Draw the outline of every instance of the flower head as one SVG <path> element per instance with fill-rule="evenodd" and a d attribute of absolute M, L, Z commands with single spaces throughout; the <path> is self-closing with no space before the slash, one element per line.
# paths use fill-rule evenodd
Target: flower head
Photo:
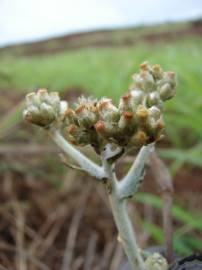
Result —
<path fill-rule="evenodd" d="M 67 108 L 67 102 L 65 101 L 61 101 L 57 92 L 54 92 L 48 93 L 46 89 L 40 89 L 35 93 L 31 93 L 26 96 L 26 107 L 23 112 L 24 119 L 31 123 L 43 127 L 47 127 L 60 118 L 64 113 Z"/>

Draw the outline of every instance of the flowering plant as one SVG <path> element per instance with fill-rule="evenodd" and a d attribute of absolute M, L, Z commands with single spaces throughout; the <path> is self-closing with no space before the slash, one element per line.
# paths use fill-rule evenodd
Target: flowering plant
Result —
<path fill-rule="evenodd" d="M 66 101 L 61 101 L 57 92 L 48 93 L 46 89 L 40 89 L 35 93 L 28 94 L 26 98 L 26 107 L 23 114 L 25 119 L 31 123 L 37 125 L 46 129 L 52 138 L 61 149 L 72 158 L 84 170 L 101 181 L 106 185 L 113 214 L 119 234 L 119 238 L 123 246 L 130 263 L 134 270 L 162 270 L 167 269 L 167 261 L 159 254 L 150 255 L 145 259 L 138 247 L 136 241 L 135 234 L 125 208 L 125 204 L 126 200 L 134 195 L 142 179 L 145 165 L 151 152 L 154 151 L 155 143 L 162 138 L 164 125 L 163 116 L 164 102 L 171 98 L 175 95 L 176 81 L 175 73 L 171 71 L 164 72 L 159 64 L 152 66 L 145 62 L 140 66 L 140 72 L 133 75 L 133 82 L 128 93 L 120 98 L 118 106 L 114 105 L 111 99 L 104 97 L 99 100 L 91 98 L 80 97 L 74 107 L 71 109 Z M 117 180 L 114 167 L 117 159 L 133 148 L 139 149 L 139 153 L 129 171 L 123 179 L 119 181 Z M 84 146 L 91 145 L 100 156 L 102 163 L 102 167 L 96 164 L 78 150 L 75 146 Z"/>

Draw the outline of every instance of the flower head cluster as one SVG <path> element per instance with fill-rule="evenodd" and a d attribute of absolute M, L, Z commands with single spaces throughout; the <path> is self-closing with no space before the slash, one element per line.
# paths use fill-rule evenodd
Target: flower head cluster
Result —
<path fill-rule="evenodd" d="M 49 126 L 56 121 L 62 116 L 63 116 L 67 108 L 67 102 L 65 101 L 61 101 L 59 97 L 58 92 L 54 92 L 48 93 L 46 89 L 39 89 L 36 93 L 32 92 L 26 96 L 26 108 L 23 112 L 23 115 L 26 120 L 31 123 L 42 127 L 47 127 Z"/>
<path fill-rule="evenodd" d="M 165 101 L 173 97 L 175 93 L 176 82 L 175 73 L 170 71 L 164 73 L 159 64 L 152 66 L 145 62 L 140 65 L 140 72 L 133 75 L 133 83 L 129 92 L 125 95 L 121 97 L 118 106 L 114 105 L 111 99 L 105 98 L 98 100 L 83 97 L 79 98 L 77 103 L 74 108 L 67 108 L 64 113 L 62 103 L 54 92 L 49 94 L 44 90 L 40 90 L 35 94 L 29 94 L 27 97 L 27 108 L 24 113 L 26 119 L 31 122 L 43 126 L 49 125 L 63 114 L 63 123 L 65 127 L 65 132 L 69 141 L 76 145 L 85 145 L 89 144 L 93 146 L 98 153 L 103 146 L 109 143 L 115 144 L 120 147 L 139 147 L 157 141 L 161 138 L 162 132 L 164 125 L 162 117 L 163 105 Z"/>
<path fill-rule="evenodd" d="M 140 73 L 134 74 L 133 77 L 133 84 L 129 93 L 121 97 L 118 107 L 114 105 L 111 99 L 107 98 L 103 98 L 99 101 L 92 99 L 83 97 L 79 99 L 75 109 L 68 109 L 65 114 L 68 126 L 67 131 L 70 141 L 76 144 L 91 144 L 97 148 L 108 143 L 113 143 L 119 146 L 140 146 L 145 145 L 160 139 L 164 125 L 162 117 L 163 102 L 173 97 L 175 93 L 176 81 L 174 72 L 163 72 L 159 65 L 150 66 L 146 61 L 140 67 Z"/>

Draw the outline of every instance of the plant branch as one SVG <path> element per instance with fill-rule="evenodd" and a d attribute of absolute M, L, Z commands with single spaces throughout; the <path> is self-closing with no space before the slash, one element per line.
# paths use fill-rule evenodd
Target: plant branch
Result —
<path fill-rule="evenodd" d="M 144 146 L 141 148 L 136 158 L 127 175 L 123 178 L 119 184 L 119 195 L 120 199 L 124 199 L 130 197 L 132 197 L 135 193 L 136 192 L 143 175 L 144 171 L 145 165 L 149 157 L 149 156 L 154 149 L 154 144 L 149 144 L 151 145 Z"/>
<path fill-rule="evenodd" d="M 98 179 L 105 179 L 106 177 L 106 175 L 104 169 L 93 162 L 84 155 L 69 143 L 67 142 L 58 130 L 56 130 L 50 129 L 49 132 L 50 135 L 56 144 L 68 155 L 73 159 L 74 159 L 76 163 L 80 165 L 80 167 L 91 175 L 97 178 Z"/>
<path fill-rule="evenodd" d="M 116 176 L 114 172 L 114 165 L 110 165 L 110 161 L 109 163 L 102 155 L 102 159 L 104 167 L 105 170 L 108 177 L 108 186 L 110 186 L 110 189 L 108 189 L 109 199 L 112 210 L 112 211 L 119 235 L 118 238 L 122 245 L 131 265 L 134 270 L 145 270 L 144 263 L 143 259 L 142 259 L 136 240 L 135 233 L 128 215 L 126 207 L 126 201 L 119 198 L 118 193 L 118 182 L 116 178 Z"/>

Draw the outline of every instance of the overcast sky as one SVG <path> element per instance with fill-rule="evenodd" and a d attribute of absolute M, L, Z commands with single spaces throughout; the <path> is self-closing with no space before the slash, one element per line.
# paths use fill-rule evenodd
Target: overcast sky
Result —
<path fill-rule="evenodd" d="M 144 23 L 155 23 L 160 22 L 181 20 L 198 17 L 202 17 L 202 0 L 170 0 L 166 1 L 162 0 L 79 0 L 0 0 L 0 46 L 16 43 L 39 40 L 49 37 L 82 31 L 106 28 L 120 27 L 138 25 Z"/>

